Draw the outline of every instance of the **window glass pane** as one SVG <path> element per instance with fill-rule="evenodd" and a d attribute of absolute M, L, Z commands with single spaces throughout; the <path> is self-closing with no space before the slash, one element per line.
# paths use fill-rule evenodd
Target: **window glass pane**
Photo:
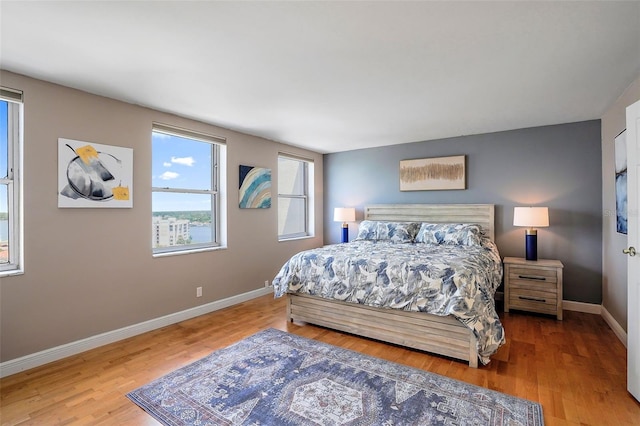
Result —
<path fill-rule="evenodd" d="M 305 190 L 304 167 L 305 163 L 303 161 L 280 157 L 279 156 L 278 169 L 278 194 L 295 195 L 305 195 Z"/>
<path fill-rule="evenodd" d="M 153 213 L 152 230 L 152 248 L 164 248 L 174 246 L 185 246 L 199 244 L 210 244 L 215 241 L 215 226 L 212 220 L 213 195 L 207 194 L 173 193 L 163 192 L 152 192 L 152 209 Z"/>
<path fill-rule="evenodd" d="M 280 235 L 305 234 L 306 230 L 305 222 L 306 220 L 306 200 L 299 198 L 290 198 L 280 197 L 278 207 L 278 224 L 279 228 L 278 233 Z"/>
<path fill-rule="evenodd" d="M 20 122 L 22 111 L 21 103 L 0 100 L 0 230 L 0 274 L 10 271 L 19 271 L 22 267 L 22 259 L 20 259 L 22 235 L 15 231 L 20 229 L 21 212 L 19 200 L 21 196 L 19 181 L 17 180 L 20 176 L 21 139 L 20 128 L 16 125 Z"/>
<path fill-rule="evenodd" d="M 4 178 L 8 177 L 8 108 L 8 103 L 5 101 L 0 101 L 0 178 Z"/>
<path fill-rule="evenodd" d="M 9 232 L 8 209 L 8 185 L 0 185 L 0 264 L 8 263 L 9 259 L 9 248 L 8 244 Z"/>
<path fill-rule="evenodd" d="M 213 144 L 180 137 L 158 132 L 152 132 L 152 186 L 160 188 L 173 188 L 203 190 L 213 190 L 212 185 Z"/>

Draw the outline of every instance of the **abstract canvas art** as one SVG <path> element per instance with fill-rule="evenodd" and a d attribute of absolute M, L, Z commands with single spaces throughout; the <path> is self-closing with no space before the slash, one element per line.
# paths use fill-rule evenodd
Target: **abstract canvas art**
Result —
<path fill-rule="evenodd" d="M 431 190 L 453 190 L 466 189 L 465 166 L 465 155 L 458 156 L 405 160 L 400 161 L 400 191 L 406 191 Z"/>
<path fill-rule="evenodd" d="M 239 208 L 271 208 L 271 170 L 267 168 L 239 165 Z"/>
<path fill-rule="evenodd" d="M 133 149 L 88 142 L 59 138 L 58 143 L 58 208 L 133 208 L 133 196 L 132 192 L 133 176 Z"/>
<path fill-rule="evenodd" d="M 615 138 L 615 184 L 616 206 L 616 229 L 618 233 L 627 234 L 627 213 L 627 165 L 626 142 L 626 129 Z"/>

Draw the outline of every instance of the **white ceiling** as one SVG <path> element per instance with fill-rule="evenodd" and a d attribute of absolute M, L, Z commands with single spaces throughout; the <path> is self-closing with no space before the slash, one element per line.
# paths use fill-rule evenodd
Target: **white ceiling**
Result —
<path fill-rule="evenodd" d="M 0 1 L 0 68 L 18 73 L 302 147 L 323 153 L 602 118 L 602 114 L 640 73 L 640 2 L 428 2 L 368 1 L 298 2 L 131 1 L 109 2 L 20 2 Z"/>

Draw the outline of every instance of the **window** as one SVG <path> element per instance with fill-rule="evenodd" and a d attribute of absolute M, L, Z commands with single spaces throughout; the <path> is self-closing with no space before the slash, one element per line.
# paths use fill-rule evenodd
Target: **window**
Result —
<path fill-rule="evenodd" d="M 183 252 L 218 247 L 224 244 L 224 226 L 221 212 L 225 211 L 226 202 L 223 198 L 226 156 L 225 139 L 191 131 L 154 123 L 152 134 L 152 246 L 154 254 Z"/>
<path fill-rule="evenodd" d="M 313 180 L 313 162 L 301 158 L 280 154 L 278 158 L 278 235 L 281 240 L 311 236 L 313 227 L 313 200 L 311 187 Z"/>
<path fill-rule="evenodd" d="M 7 275 L 23 271 L 22 228 L 22 187 L 21 183 L 22 149 L 22 92 L 11 89 L 0 87 L 0 275 Z"/>

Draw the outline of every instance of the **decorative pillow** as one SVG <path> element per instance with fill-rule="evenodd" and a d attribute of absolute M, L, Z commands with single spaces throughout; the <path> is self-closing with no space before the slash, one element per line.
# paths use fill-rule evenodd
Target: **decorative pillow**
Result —
<path fill-rule="evenodd" d="M 378 222 L 377 232 L 378 230 L 378 240 L 388 240 L 395 243 L 412 243 L 414 240 L 422 224 L 413 222 Z"/>
<path fill-rule="evenodd" d="M 443 224 L 423 223 L 416 237 L 416 242 L 431 244 L 461 245 L 472 246 L 481 246 L 483 233 L 479 225 L 459 223 L 460 224 Z"/>
<path fill-rule="evenodd" d="M 409 222 L 385 222 L 364 220 L 366 221 L 361 222 L 356 240 L 384 240 L 396 243 L 412 243 L 420 227 L 421 223 Z"/>
<path fill-rule="evenodd" d="M 358 233 L 356 240 L 377 240 L 377 222 L 373 221 L 365 220 L 360 223 Z"/>

